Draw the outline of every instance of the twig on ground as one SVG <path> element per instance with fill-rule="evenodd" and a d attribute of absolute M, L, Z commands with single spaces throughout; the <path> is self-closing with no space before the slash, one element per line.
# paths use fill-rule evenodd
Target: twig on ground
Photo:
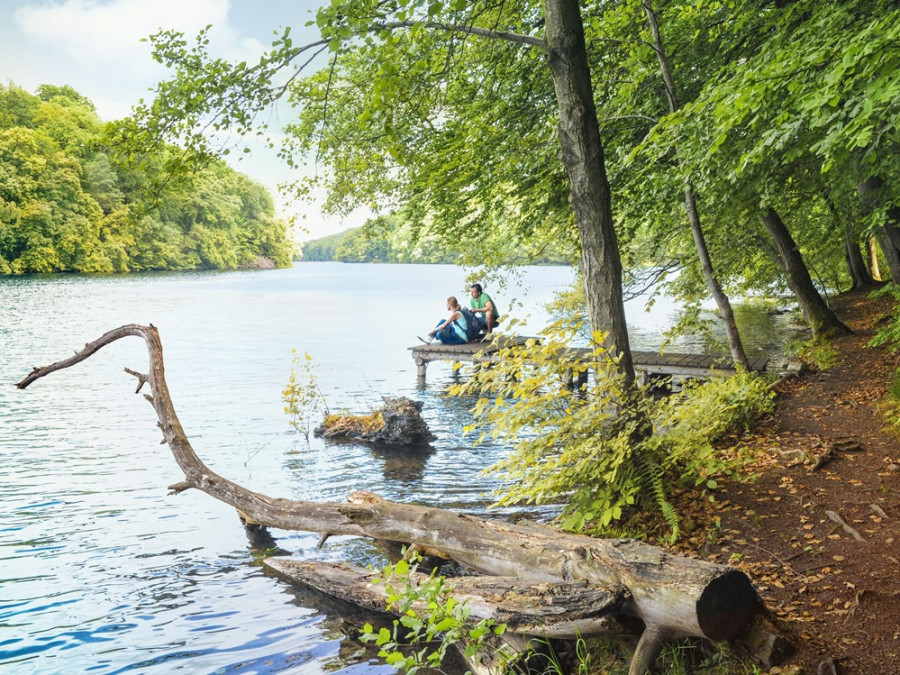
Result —
<path fill-rule="evenodd" d="M 859 532 L 852 527 L 843 520 L 840 515 L 833 511 L 826 510 L 825 515 L 831 520 L 841 526 L 842 529 L 858 541 L 865 541 L 865 539 L 861 536 Z"/>

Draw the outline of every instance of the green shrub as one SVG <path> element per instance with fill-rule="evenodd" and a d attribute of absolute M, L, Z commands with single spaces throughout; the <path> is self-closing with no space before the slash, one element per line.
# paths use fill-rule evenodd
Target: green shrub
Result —
<path fill-rule="evenodd" d="M 405 559 L 384 567 L 381 576 L 373 580 L 373 584 L 384 586 L 388 596 L 386 609 L 400 616 L 393 623 L 393 630 L 383 627 L 377 631 L 367 622 L 363 628 L 362 641 L 374 643 L 380 649 L 378 653 L 388 664 L 411 675 L 421 668 L 440 669 L 450 647 L 461 643 L 468 658 L 476 657 L 485 647 L 490 636 L 502 636 L 506 626 L 485 618 L 475 623 L 469 620 L 470 610 L 467 601 L 459 602 L 452 597 L 453 583 L 432 571 L 430 576 L 415 578 L 422 557 L 414 553 L 409 564 Z M 421 648 L 410 648 L 417 645 Z"/>
<path fill-rule="evenodd" d="M 891 385 L 889 390 L 892 397 L 895 401 L 900 402 L 900 368 L 894 372 Z"/>
<path fill-rule="evenodd" d="M 888 345 L 895 353 L 900 347 L 900 305 L 898 305 L 885 317 L 886 321 L 883 324 L 876 332 L 875 337 L 869 342 L 870 346 Z M 869 295 L 873 299 L 890 296 L 900 303 L 900 286 L 891 283 Z"/>
<path fill-rule="evenodd" d="M 836 349 L 827 338 L 818 337 L 802 344 L 799 351 L 799 356 L 814 369 L 818 371 L 828 370 L 837 364 L 838 357 L 838 353 Z"/>
<path fill-rule="evenodd" d="M 677 515 L 666 497 L 674 487 L 686 484 L 715 489 L 714 476 L 726 469 L 711 443 L 729 431 L 749 424 L 755 416 L 772 408 L 772 391 L 764 381 L 748 372 L 689 387 L 680 394 L 663 401 L 654 400 L 637 389 L 627 387 L 602 343 L 602 335 L 595 335 L 588 358 L 566 348 L 582 327 L 578 321 L 561 321 L 546 329 L 540 342 L 531 340 L 522 348 L 501 349 L 497 362 L 475 365 L 471 379 L 450 389 L 454 396 L 476 396 L 473 424 L 466 429 L 479 432 L 479 442 L 487 436 L 502 436 L 515 447 L 511 453 L 488 470 L 499 475 L 502 484 L 496 495 L 498 506 L 519 503 L 563 503 L 562 527 L 571 530 L 607 530 L 637 510 L 660 511 L 676 538 L 679 530 Z M 564 386 L 573 376 L 588 371 L 594 374 L 589 383 L 575 389 Z"/>

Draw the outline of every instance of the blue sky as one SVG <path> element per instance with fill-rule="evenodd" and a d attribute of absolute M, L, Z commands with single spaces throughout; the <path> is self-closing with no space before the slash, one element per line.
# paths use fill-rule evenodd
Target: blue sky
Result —
<path fill-rule="evenodd" d="M 190 36 L 212 23 L 210 51 L 216 56 L 235 59 L 252 59 L 271 43 L 274 32 L 290 24 L 295 44 L 318 38 L 316 29 L 304 27 L 323 0 L 0 0 L 0 81 L 13 83 L 31 92 L 40 84 L 70 85 L 94 102 L 102 119 L 111 120 L 127 115 L 129 110 L 156 82 L 165 77 L 166 69 L 152 61 L 148 44 L 140 40 L 162 28 L 179 30 Z M 273 156 L 256 148 L 252 157 L 234 166 L 272 188 L 289 175 Z M 306 214 L 304 225 L 312 236 L 320 236 L 361 224 L 366 214 L 359 214 L 344 221 L 322 217 L 318 210 L 304 205 L 293 211 L 290 205 L 280 204 L 282 212 Z"/>

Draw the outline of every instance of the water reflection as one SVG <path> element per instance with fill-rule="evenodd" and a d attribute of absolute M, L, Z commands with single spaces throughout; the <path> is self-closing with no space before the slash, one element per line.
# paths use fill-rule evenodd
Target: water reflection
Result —
<path fill-rule="evenodd" d="M 410 484 L 420 481 L 424 478 L 426 468 L 429 458 L 435 454 L 435 448 L 430 445 L 400 447 L 384 445 L 375 445 L 370 449 L 371 455 L 382 465 L 382 475 L 386 481 L 398 481 L 406 484 Z"/>

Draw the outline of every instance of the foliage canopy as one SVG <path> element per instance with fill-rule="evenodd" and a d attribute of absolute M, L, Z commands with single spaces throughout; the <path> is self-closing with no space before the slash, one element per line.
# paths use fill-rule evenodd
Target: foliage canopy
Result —
<path fill-rule="evenodd" d="M 65 272 L 109 273 L 164 269 L 227 269 L 258 264 L 256 258 L 267 258 L 280 267 L 290 265 L 291 248 L 285 223 L 275 218 L 273 201 L 265 188 L 216 160 L 197 172 L 189 183 L 167 186 L 156 195 L 152 208 L 146 208 L 146 189 L 165 172 L 158 157 L 149 158 L 144 170 L 130 170 L 115 164 L 116 153 L 105 139 L 106 126 L 97 117 L 92 103 L 69 87 L 43 85 L 34 96 L 13 85 L 0 86 L 0 273 Z M 172 151 L 164 148 L 161 157 Z"/>

